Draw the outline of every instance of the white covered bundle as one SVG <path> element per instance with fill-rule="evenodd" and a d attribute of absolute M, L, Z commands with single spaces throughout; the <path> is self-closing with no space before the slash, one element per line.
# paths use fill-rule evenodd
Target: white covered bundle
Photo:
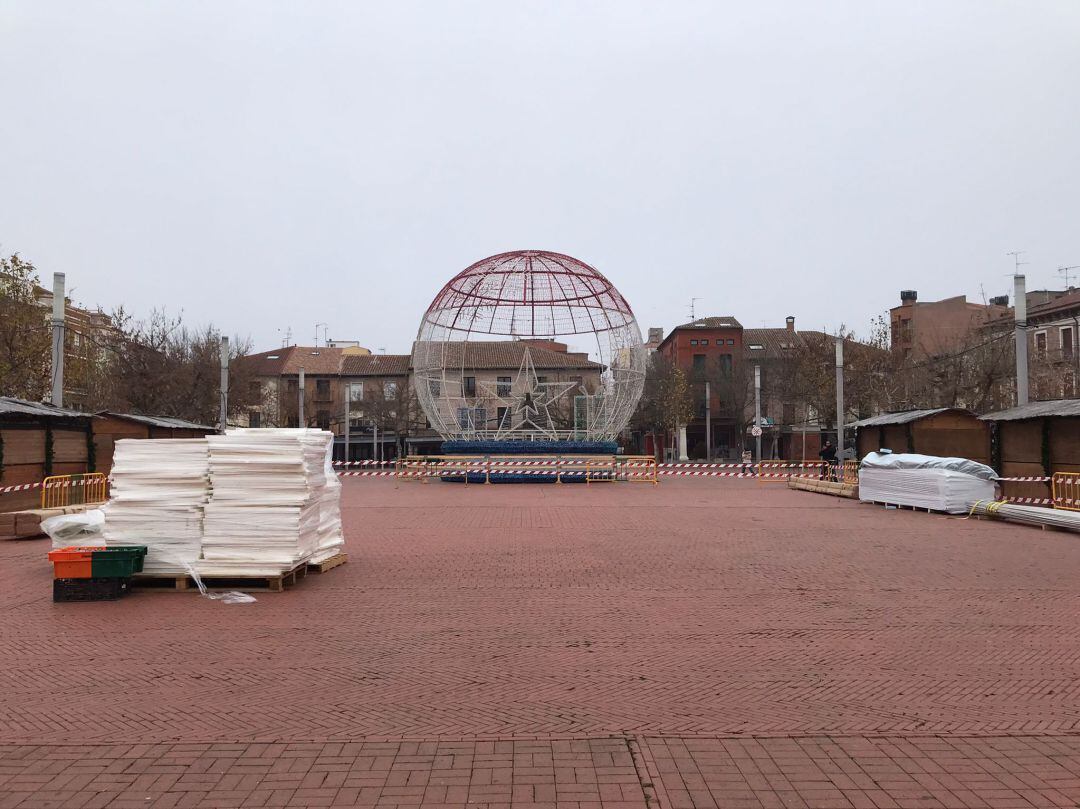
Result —
<path fill-rule="evenodd" d="M 320 517 L 317 546 L 311 561 L 316 562 L 323 561 L 341 552 L 344 545 L 340 506 L 341 483 L 332 465 L 333 444 L 331 440 L 326 449 L 323 472 L 325 483 L 320 490 L 319 501 Z"/>
<path fill-rule="evenodd" d="M 862 461 L 859 471 L 859 498 L 864 501 L 894 504 L 954 513 L 966 513 L 975 500 L 990 500 L 994 499 L 996 474 L 991 467 L 966 459 L 929 456 L 915 454 L 869 453 Z"/>
<path fill-rule="evenodd" d="M 197 560 L 201 552 L 203 507 L 207 500 L 209 487 L 207 439 L 203 438 L 187 439 L 126 439 L 115 442 L 109 502 L 103 507 L 105 516 L 102 537 L 106 545 L 147 545 L 148 553 L 144 563 L 144 572 L 169 575 L 186 572 L 185 564 Z"/>
<path fill-rule="evenodd" d="M 313 557 L 320 544 L 320 508 L 326 483 L 325 458 L 333 434 L 322 430 L 272 429 L 232 430 L 224 436 L 208 436 L 211 496 L 205 508 L 202 561 L 196 566 L 201 574 L 261 575 L 269 571 L 283 572 Z"/>

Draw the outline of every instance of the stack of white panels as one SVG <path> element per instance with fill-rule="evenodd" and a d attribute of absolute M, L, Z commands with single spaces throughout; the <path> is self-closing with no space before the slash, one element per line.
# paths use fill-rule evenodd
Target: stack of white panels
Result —
<path fill-rule="evenodd" d="M 992 500 L 995 495 L 994 472 L 990 467 L 964 459 L 906 454 L 888 454 L 870 453 L 863 459 L 859 472 L 859 498 L 863 501 L 893 504 L 953 513 L 966 513 L 972 502 L 979 500 Z"/>
<path fill-rule="evenodd" d="M 105 515 L 103 538 L 106 545 L 148 545 L 148 554 L 144 562 L 144 573 L 171 575 L 186 572 L 185 563 L 197 561 L 201 552 L 203 507 L 208 497 L 208 447 L 206 438 L 189 439 L 126 439 L 116 442 L 113 459 L 110 500 L 103 508 Z"/>
<path fill-rule="evenodd" d="M 333 434 L 319 430 L 292 429 L 231 430 L 226 436 L 208 436 L 211 496 L 205 508 L 202 561 L 197 565 L 198 572 L 210 575 L 260 575 L 288 570 L 313 556 L 319 544 L 321 490 L 325 487 L 325 455 Z"/>
<path fill-rule="evenodd" d="M 320 517 L 317 546 L 311 561 L 319 562 L 336 555 L 342 551 L 344 543 L 341 521 L 340 502 L 341 483 L 332 465 L 332 457 L 333 445 L 332 441 L 328 444 L 324 460 L 323 474 L 325 481 L 319 495 Z"/>

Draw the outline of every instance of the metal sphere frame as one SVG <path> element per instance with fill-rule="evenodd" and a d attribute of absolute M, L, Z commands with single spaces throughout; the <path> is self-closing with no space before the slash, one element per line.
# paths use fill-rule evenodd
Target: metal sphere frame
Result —
<path fill-rule="evenodd" d="M 422 318 L 412 355 L 417 398 L 430 424 L 445 439 L 486 440 L 604 441 L 613 439 L 625 429 L 642 393 L 647 359 L 639 327 L 628 302 L 607 278 L 596 269 L 573 257 L 548 251 L 526 250 L 503 253 L 482 259 L 458 273 L 439 291 Z M 471 387 L 466 380 L 494 367 L 513 371 L 511 381 L 479 380 Z M 569 344 L 569 354 L 549 343 Z"/>

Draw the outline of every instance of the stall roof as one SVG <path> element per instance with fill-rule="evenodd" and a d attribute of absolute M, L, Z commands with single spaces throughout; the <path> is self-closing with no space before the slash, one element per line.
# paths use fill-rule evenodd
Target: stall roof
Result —
<path fill-rule="evenodd" d="M 1034 402 L 1024 405 L 984 415 L 979 418 L 989 421 L 1012 421 L 1048 417 L 1080 417 L 1080 399 L 1067 399 L 1065 400 L 1058 400 Z"/>
<path fill-rule="evenodd" d="M 887 413 L 867 418 L 845 425 L 845 427 L 858 427 L 899 425 L 916 421 L 948 411 L 969 412 L 959 408 L 938 408 L 932 409 L 915 410 Z"/>
<path fill-rule="evenodd" d="M 84 418 L 93 418 L 92 414 L 57 407 L 48 403 L 27 401 L 11 397 L 0 397 L 0 415 L 7 414 L 29 415 L 43 417 Z"/>
<path fill-rule="evenodd" d="M 110 411 L 103 411 L 97 415 L 108 416 L 128 420 L 154 427 L 173 429 L 189 429 L 216 432 L 217 428 L 171 417 L 151 416 L 136 414 L 119 413 Z"/>

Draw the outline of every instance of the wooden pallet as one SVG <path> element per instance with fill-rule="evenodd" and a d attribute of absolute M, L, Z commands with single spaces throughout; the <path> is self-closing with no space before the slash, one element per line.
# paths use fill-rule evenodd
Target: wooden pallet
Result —
<path fill-rule="evenodd" d="M 289 571 L 271 576 L 199 576 L 208 590 L 264 590 L 272 592 L 279 592 L 293 586 L 308 574 L 308 563 L 300 563 Z M 182 591 L 197 589 L 197 585 L 190 575 L 185 574 L 172 576 L 150 575 L 139 574 L 130 581 L 133 587 L 144 588 L 171 589 Z"/>
<path fill-rule="evenodd" d="M 308 572 L 324 573 L 334 568 L 344 564 L 348 561 L 348 557 L 347 553 L 342 552 L 321 562 L 308 564 Z"/>

